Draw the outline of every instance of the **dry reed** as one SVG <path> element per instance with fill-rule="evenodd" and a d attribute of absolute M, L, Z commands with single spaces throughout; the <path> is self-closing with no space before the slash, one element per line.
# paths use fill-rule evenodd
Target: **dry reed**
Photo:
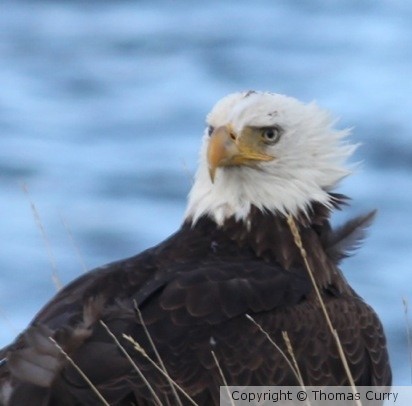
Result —
<path fill-rule="evenodd" d="M 228 397 L 230 400 L 232 406 L 235 406 L 234 401 L 232 397 L 228 388 L 228 383 L 224 375 L 218 360 L 213 350 L 211 350 L 211 353 L 215 363 L 218 369 L 220 375 L 224 384 L 224 386 L 227 392 Z"/>
<path fill-rule="evenodd" d="M 85 262 L 81 253 L 81 251 L 74 237 L 68 224 L 62 215 L 60 213 L 60 219 L 68 235 L 71 244 L 83 269 L 84 274 L 85 273 L 89 270 Z"/>
<path fill-rule="evenodd" d="M 405 320 L 406 332 L 407 342 L 409 355 L 409 359 L 411 371 L 411 385 L 412 383 L 412 337 L 409 320 L 408 307 L 408 302 L 406 298 L 402 299 L 404 310 Z"/>
<path fill-rule="evenodd" d="M 74 361 L 64 350 L 52 337 L 49 337 L 49 338 L 65 358 L 75 369 L 81 376 L 90 387 L 102 403 L 106 406 L 110 406 L 110 405 L 96 387 L 87 376 L 81 369 Z"/>
<path fill-rule="evenodd" d="M 256 325 L 261 332 L 265 335 L 268 340 L 276 349 L 282 356 L 285 360 L 290 368 L 294 374 L 297 380 L 301 385 L 303 388 L 304 386 L 300 374 L 296 368 L 295 370 L 295 368 L 285 353 L 270 336 L 268 332 L 253 318 L 248 314 L 245 314 L 246 318 Z"/>
<path fill-rule="evenodd" d="M 138 306 L 136 301 L 134 299 L 134 306 L 140 322 L 142 326 L 146 336 L 159 363 L 160 367 L 164 372 L 167 377 L 170 386 L 173 394 L 179 406 L 183 406 L 179 396 L 178 395 L 174 386 L 171 378 L 167 371 L 162 359 L 155 345 L 144 321 L 140 310 Z"/>
<path fill-rule="evenodd" d="M 302 376 L 296 359 L 291 342 L 289 337 L 287 331 L 282 331 L 282 335 L 286 345 L 289 354 L 291 358 L 296 371 L 299 378 L 299 382 L 302 388 L 305 388 L 305 384 L 304 384 Z"/>
<path fill-rule="evenodd" d="M 52 270 L 52 280 L 57 290 L 60 290 L 63 286 L 63 285 L 58 274 L 57 264 L 55 260 L 51 246 L 50 241 L 44 228 L 38 211 L 35 205 L 31 199 L 27 185 L 23 182 L 22 188 L 29 202 L 31 210 L 35 220 L 36 224 L 40 231 L 44 242 L 49 260 L 51 264 Z"/>
<path fill-rule="evenodd" d="M 307 254 L 305 249 L 303 246 L 302 240 L 297 226 L 292 216 L 290 214 L 287 219 L 294 241 L 300 252 L 309 276 L 317 297 L 320 306 L 325 318 L 327 324 L 334 339 L 344 368 L 354 395 L 358 392 L 351 372 L 340 340 L 338 334 L 336 330 L 333 326 L 328 312 L 318 287 L 308 260 Z M 360 400 L 354 400 L 358 406 L 362 406 Z"/>
<path fill-rule="evenodd" d="M 146 358 L 154 368 L 170 381 L 176 388 L 178 390 L 182 393 L 191 404 L 195 406 L 199 406 L 182 387 L 177 383 L 164 371 L 152 360 L 140 344 L 138 343 L 130 336 L 123 334 L 123 338 L 130 342 L 134 347 L 134 349 Z"/>
<path fill-rule="evenodd" d="M 151 385 L 143 374 L 140 369 L 122 345 L 117 338 L 111 331 L 107 325 L 101 320 L 100 319 L 100 324 L 104 327 L 115 343 L 122 352 L 133 367 L 147 387 L 153 397 L 153 400 L 160 406 L 162 406 L 162 403 Z"/>

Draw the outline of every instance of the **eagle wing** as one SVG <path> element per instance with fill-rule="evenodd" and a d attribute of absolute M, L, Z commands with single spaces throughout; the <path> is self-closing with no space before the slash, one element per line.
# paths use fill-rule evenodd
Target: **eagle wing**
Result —
<path fill-rule="evenodd" d="M 181 342 L 187 342 L 187 348 L 182 352 L 193 355 L 190 377 L 185 377 L 185 371 L 173 370 L 172 376 L 182 375 L 182 380 L 196 381 L 195 369 L 204 375 L 204 365 L 196 360 L 210 357 L 210 329 L 217 329 L 231 319 L 250 313 L 266 312 L 282 306 L 293 305 L 304 299 L 310 290 L 309 281 L 294 271 L 284 271 L 280 267 L 251 260 L 234 262 L 206 261 L 202 264 L 176 264 L 154 271 L 152 260 L 146 254 L 142 256 L 119 262 L 84 275 L 61 291 L 41 310 L 27 330 L 7 350 L 7 365 L 15 378 L 43 387 L 55 385 L 56 377 L 60 372 L 67 387 L 76 388 L 76 398 L 82 392 L 90 392 L 90 388 L 57 349 L 55 345 L 48 337 L 53 337 L 92 381 L 113 401 L 119 400 L 134 385 L 139 388 L 139 380 L 134 377 L 133 367 L 98 320 L 104 321 L 112 333 L 125 345 L 140 367 L 149 375 L 155 375 L 153 381 L 164 381 L 164 377 L 155 372 L 140 354 L 123 338 L 123 334 L 129 335 L 145 348 L 150 357 L 154 357 L 154 352 L 136 314 L 136 306 L 140 309 L 145 323 L 155 344 L 166 364 L 174 365 L 182 349 Z M 206 353 L 198 352 L 196 341 L 199 334 L 207 343 Z M 173 347 L 178 343 L 179 352 Z"/>

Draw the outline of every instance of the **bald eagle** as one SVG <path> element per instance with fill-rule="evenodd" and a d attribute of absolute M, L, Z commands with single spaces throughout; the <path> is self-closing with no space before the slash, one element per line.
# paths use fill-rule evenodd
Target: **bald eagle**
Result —
<path fill-rule="evenodd" d="M 154 405 L 187 404 L 210 405 L 219 403 L 219 386 L 225 382 L 230 385 L 297 385 L 301 383 L 288 357 L 288 347 L 296 360 L 296 368 L 304 385 L 349 385 L 351 376 L 356 385 L 391 385 L 391 373 L 383 328 L 376 314 L 347 283 L 339 268 L 340 261 L 358 246 L 374 213 L 353 219 L 335 230 L 330 225 L 330 213 L 346 203 L 346 197 L 332 191 L 338 182 L 351 172 L 344 163 L 357 147 L 345 141 L 349 131 L 334 129 L 334 120 L 314 103 L 304 104 L 293 98 L 273 93 L 249 91 L 231 94 L 219 101 L 209 113 L 198 168 L 181 228 L 164 242 L 137 255 L 93 270 L 77 279 L 57 293 L 18 337 L 0 352 L 0 402 L 4 405 Z M 336 340 L 321 308 L 321 301 L 337 334 L 350 371 L 345 370 Z"/>

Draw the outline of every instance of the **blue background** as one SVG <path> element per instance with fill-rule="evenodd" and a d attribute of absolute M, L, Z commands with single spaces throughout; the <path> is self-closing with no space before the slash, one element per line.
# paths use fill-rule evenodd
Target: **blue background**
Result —
<path fill-rule="evenodd" d="M 406 0 L 210 1 L 15 1 L 1 1 L 0 10 L 0 345 L 9 342 L 56 291 L 51 277 L 54 266 L 64 284 L 88 269 L 133 254 L 164 239 L 179 227 L 194 174 L 205 115 L 218 99 L 231 91 L 256 89 L 288 94 L 304 101 L 314 100 L 341 118 L 338 128 L 353 127 L 353 141 L 363 143 L 353 160 L 363 162 L 359 171 L 344 181 L 338 190 L 354 198 L 351 206 L 333 218 L 337 223 L 376 207 L 380 212 L 362 249 L 343 264 L 344 273 L 357 291 L 376 309 L 386 328 L 396 384 L 411 384 L 410 349 L 407 344 L 404 298 L 412 308 L 412 121 L 412 3 Z M 34 204 L 42 227 L 30 206 Z M 41 229 L 48 235 L 46 245 Z"/>

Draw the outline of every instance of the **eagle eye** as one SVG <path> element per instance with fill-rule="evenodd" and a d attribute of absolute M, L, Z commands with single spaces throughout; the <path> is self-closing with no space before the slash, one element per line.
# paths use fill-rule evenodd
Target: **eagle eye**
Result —
<path fill-rule="evenodd" d="M 264 142 L 268 144 L 272 145 L 278 142 L 282 133 L 282 129 L 278 126 L 272 126 L 270 127 L 265 127 L 261 128 L 261 136 Z"/>
<path fill-rule="evenodd" d="M 207 130 L 208 136 L 211 136 L 215 128 L 212 126 L 208 126 Z"/>

